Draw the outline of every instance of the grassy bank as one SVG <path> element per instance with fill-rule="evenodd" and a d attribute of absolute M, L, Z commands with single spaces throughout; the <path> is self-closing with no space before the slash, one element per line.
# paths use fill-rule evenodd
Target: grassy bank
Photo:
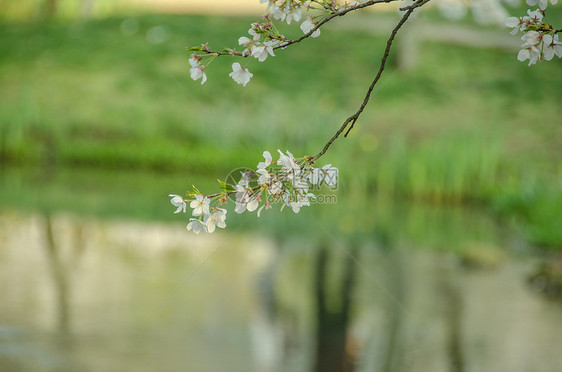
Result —
<path fill-rule="evenodd" d="M 185 47 L 207 41 L 215 47 L 235 45 L 238 37 L 245 34 L 251 19 L 159 15 L 96 20 L 85 23 L 2 23 L 0 29 L 0 162 L 10 165 L 142 169 L 186 174 L 186 189 L 190 184 L 190 174 L 207 175 L 212 179 L 224 177 L 232 168 L 256 165 L 263 150 L 288 149 L 297 155 L 315 154 L 341 123 L 357 107 L 379 61 L 385 40 L 361 33 L 325 30 L 320 38 L 281 52 L 265 64 L 252 61 L 249 66 L 255 77 L 246 89 L 237 85 L 227 76 L 233 59 L 216 60 L 207 71 L 209 80 L 203 87 L 189 79 Z M 349 138 L 338 141 L 321 161 L 341 167 L 343 191 L 376 193 L 437 203 L 480 202 L 525 223 L 529 238 L 539 244 L 561 247 L 562 173 L 560 158 L 562 143 L 559 95 L 562 77 L 560 60 L 531 67 L 518 62 L 513 54 L 428 43 L 424 44 L 415 69 L 404 72 L 391 65 L 372 101 Z"/>

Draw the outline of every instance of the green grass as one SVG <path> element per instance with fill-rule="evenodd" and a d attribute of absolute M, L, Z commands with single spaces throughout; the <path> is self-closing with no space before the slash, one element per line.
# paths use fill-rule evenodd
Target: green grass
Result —
<path fill-rule="evenodd" d="M 214 47 L 235 45 L 238 37 L 245 34 L 252 19 L 161 15 L 136 17 L 140 30 L 130 37 L 120 31 L 124 18 L 116 17 L 86 22 L 57 21 L 50 23 L 1 23 L 0 32 L 0 163 L 11 166 L 37 165 L 142 170 L 219 178 L 235 167 L 256 165 L 263 150 L 288 149 L 298 156 L 317 153 L 346 117 L 356 109 L 379 63 L 385 39 L 361 33 L 325 29 L 320 38 L 282 51 L 265 63 L 249 62 L 254 78 L 246 88 L 236 85 L 228 76 L 233 59 L 217 59 L 207 70 L 209 81 L 204 85 L 189 80 L 186 47 L 208 41 Z M 506 214 L 519 216 L 531 240 L 547 246 L 562 247 L 559 211 L 562 207 L 562 169 L 559 164 L 562 133 L 559 97 L 562 75 L 560 60 L 529 67 L 517 61 L 515 54 L 428 43 L 423 45 L 417 66 L 406 73 L 389 66 L 372 100 L 349 138 L 338 140 L 319 163 L 332 163 L 341 169 L 342 192 L 366 193 L 369 198 L 375 193 L 442 204 L 468 202 L 489 205 Z M 164 25 L 168 40 L 155 46 L 145 40 L 149 28 Z M 531 203 L 520 203 L 531 181 L 538 186 Z M 155 59 L 168 71 L 162 71 Z"/>

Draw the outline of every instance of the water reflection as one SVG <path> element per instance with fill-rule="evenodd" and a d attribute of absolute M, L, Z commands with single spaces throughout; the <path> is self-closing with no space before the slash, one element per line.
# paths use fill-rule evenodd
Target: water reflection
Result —
<path fill-rule="evenodd" d="M 330 309 L 328 298 L 328 261 L 332 252 L 323 244 L 318 250 L 316 261 L 316 270 L 314 284 L 317 326 L 316 333 L 316 349 L 314 371 L 355 371 L 354 362 L 357 351 L 352 339 L 348 339 L 348 329 L 350 321 L 351 298 L 354 287 L 356 266 L 352 257 L 356 257 L 357 252 L 355 248 L 349 251 L 349 255 L 345 259 L 343 263 L 344 266 L 338 293 L 334 293 L 333 305 Z"/>
<path fill-rule="evenodd" d="M 56 303 L 57 307 L 56 312 L 58 314 L 57 321 L 57 328 L 60 334 L 64 335 L 68 333 L 70 328 L 69 301 L 69 287 L 71 283 L 69 279 L 69 268 L 64 264 L 60 249 L 55 241 L 52 223 L 50 215 L 45 215 L 45 248 L 51 273 L 53 279 L 54 289 L 57 298 Z M 79 251 L 80 244 L 73 246 Z"/>
<path fill-rule="evenodd" d="M 562 362 L 561 350 L 562 313 L 559 303 L 548 301 L 529 290 L 524 281 L 530 265 L 525 259 L 504 259 L 501 264 L 478 269 L 468 268 L 453 255 L 427 251 L 398 240 L 377 238 L 336 242 L 328 236 L 317 239 L 294 237 L 275 240 L 249 234 L 195 236 L 186 232 L 183 225 L 96 219 L 57 213 L 30 215 L 13 212 L 0 213 L 0 281 L 3 285 L 3 300 L 0 306 L 0 371 L 72 371 L 76 370 L 163 371 L 393 371 L 557 371 Z M 217 247 L 221 247 L 203 267 L 199 268 Z M 196 275 L 180 286 L 197 269 Z"/>

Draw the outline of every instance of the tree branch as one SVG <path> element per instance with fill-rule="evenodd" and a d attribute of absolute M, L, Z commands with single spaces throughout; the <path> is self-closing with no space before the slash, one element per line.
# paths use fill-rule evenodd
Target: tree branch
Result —
<path fill-rule="evenodd" d="M 381 3 L 389 3 L 398 1 L 400 0 L 369 0 L 352 7 L 339 11 L 331 12 L 327 17 L 322 20 L 312 29 L 310 31 L 299 38 L 291 40 L 281 40 L 282 42 L 280 45 L 273 47 L 273 50 L 284 48 L 291 45 L 296 44 L 310 37 L 317 30 L 322 26 L 337 17 L 343 16 L 350 12 Z M 205 52 L 207 55 L 211 54 L 216 56 L 227 55 L 234 55 L 244 57 L 248 57 L 251 55 L 245 55 L 241 52 L 229 49 L 224 51 L 217 51 L 210 49 L 206 44 L 202 46 L 201 51 Z M 402 11 L 405 8 L 401 8 Z"/>
<path fill-rule="evenodd" d="M 406 11 L 403 17 L 392 31 L 387 43 L 381 62 L 379 69 L 374 79 L 368 89 L 364 99 L 358 110 L 354 114 L 347 118 L 338 130 L 325 145 L 323 149 L 315 156 L 310 158 L 308 161 L 309 164 L 312 164 L 318 159 L 323 156 L 332 144 L 344 131 L 349 126 L 344 136 L 347 137 L 347 136 L 370 100 L 371 93 L 378 82 L 385 68 L 392 44 L 398 31 L 408 19 L 416 8 L 420 7 L 431 0 L 419 0 L 409 6 L 401 8 L 400 10 Z"/>
<path fill-rule="evenodd" d="M 298 43 L 305 39 L 309 37 L 317 30 L 323 25 L 337 17 L 343 16 L 352 11 L 355 11 L 375 4 L 382 3 L 389 3 L 394 2 L 399 0 L 370 0 L 365 2 L 349 8 L 345 9 L 341 11 L 334 12 L 321 21 L 310 31 L 306 34 L 297 39 L 287 41 L 283 44 L 272 49 L 284 48 L 287 46 Z"/>

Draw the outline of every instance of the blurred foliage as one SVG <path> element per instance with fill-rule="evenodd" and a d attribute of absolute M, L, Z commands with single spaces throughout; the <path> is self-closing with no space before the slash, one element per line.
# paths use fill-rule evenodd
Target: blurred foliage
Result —
<path fill-rule="evenodd" d="M 186 47 L 207 41 L 215 47 L 235 45 L 238 37 L 246 33 L 252 19 L 166 15 L 149 15 L 54 23 L 0 23 L 0 162 L 7 166 L 77 167 L 95 169 L 143 170 L 184 177 L 183 190 L 165 189 L 175 193 L 188 189 L 196 175 L 214 180 L 239 167 L 254 167 L 264 150 L 288 149 L 297 156 L 317 153 L 345 118 L 355 110 L 380 59 L 385 39 L 360 32 L 324 30 L 321 38 L 286 50 L 262 65 L 252 60 L 248 68 L 256 75 L 249 86 L 242 89 L 227 77 L 233 59 L 217 59 L 207 70 L 209 81 L 204 85 L 189 80 Z M 486 205 L 524 222 L 526 233 L 534 243 L 561 248 L 562 169 L 559 165 L 562 131 L 559 121 L 559 91 L 562 81 L 560 60 L 529 67 L 517 61 L 514 53 L 473 49 L 425 42 L 416 68 L 405 73 L 389 67 L 360 121 L 348 139 L 340 139 L 321 160 L 320 164 L 332 163 L 341 169 L 341 193 L 388 199 L 409 199 L 436 205 L 471 203 Z"/>
<path fill-rule="evenodd" d="M 106 16 L 114 13 L 127 7 L 127 1 L 77 0 L 0 0 L 0 8 L 3 10 L 0 13 L 0 19 L 11 20 L 45 20 L 55 18 L 63 18 L 67 19 L 80 18 L 95 16 Z"/>

